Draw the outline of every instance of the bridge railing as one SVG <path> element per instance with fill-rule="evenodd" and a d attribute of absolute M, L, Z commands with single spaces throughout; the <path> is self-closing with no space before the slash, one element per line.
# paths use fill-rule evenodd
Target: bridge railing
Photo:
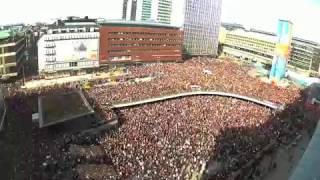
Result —
<path fill-rule="evenodd" d="M 217 91 L 193 91 L 191 92 L 185 92 L 168 95 L 159 96 L 159 97 L 148 98 L 140 100 L 125 102 L 114 103 L 112 107 L 116 109 L 118 108 L 122 108 L 135 106 L 150 103 L 161 101 L 178 98 L 192 96 L 206 95 L 215 96 L 221 96 L 225 97 L 234 98 L 251 102 L 255 103 L 259 105 L 267 107 L 273 109 L 277 109 L 280 107 L 268 101 L 263 101 L 253 98 L 237 94 L 221 92 Z"/>

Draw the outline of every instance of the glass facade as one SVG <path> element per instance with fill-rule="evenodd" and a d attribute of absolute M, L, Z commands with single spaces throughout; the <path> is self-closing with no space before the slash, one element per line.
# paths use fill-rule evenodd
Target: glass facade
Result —
<path fill-rule="evenodd" d="M 218 38 L 220 25 L 221 11 L 221 0 L 186 0 L 185 5 L 184 35 L 184 45 L 188 54 L 193 55 L 209 55 L 216 56 L 218 49 Z"/>
<path fill-rule="evenodd" d="M 151 14 L 152 4 L 152 0 L 143 0 L 142 9 L 142 15 L 141 20 L 143 20 L 143 21 L 151 19 Z"/>
<path fill-rule="evenodd" d="M 127 19 L 128 21 L 128 17 L 131 17 L 130 20 L 153 21 L 154 21 L 165 24 L 170 24 L 171 22 L 172 6 L 172 0 L 124 0 L 123 7 L 123 19 Z"/>
<path fill-rule="evenodd" d="M 159 0 L 158 9 L 158 14 L 157 21 L 161 23 L 168 24 L 170 24 L 171 20 L 172 3 L 172 1 L 170 0 Z"/>

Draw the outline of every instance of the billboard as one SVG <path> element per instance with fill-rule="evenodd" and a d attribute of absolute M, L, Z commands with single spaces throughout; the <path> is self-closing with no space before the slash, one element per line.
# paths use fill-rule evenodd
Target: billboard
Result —
<path fill-rule="evenodd" d="M 71 40 L 66 40 L 56 41 L 56 60 L 62 62 L 60 61 L 66 62 L 70 61 L 91 60 L 98 60 L 98 39 L 73 39 Z"/>
<path fill-rule="evenodd" d="M 272 67 L 270 73 L 270 80 L 275 83 L 279 81 L 285 76 L 286 68 L 288 61 L 290 57 L 292 36 L 292 23 L 289 21 L 283 20 L 279 20 L 278 24 L 277 35 L 277 40 L 276 44 L 274 57 L 272 63 Z"/>

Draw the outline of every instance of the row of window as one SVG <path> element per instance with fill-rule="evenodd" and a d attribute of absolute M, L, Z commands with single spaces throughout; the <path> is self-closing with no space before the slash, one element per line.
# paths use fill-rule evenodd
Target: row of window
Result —
<path fill-rule="evenodd" d="M 90 27 L 92 28 L 84 28 L 68 29 L 59 29 L 49 30 L 48 33 L 50 34 L 54 34 L 69 33 L 77 33 L 92 32 L 99 32 L 99 29 L 98 28 L 94 28 Z"/>
<path fill-rule="evenodd" d="M 306 50 L 313 52 L 314 49 L 312 47 L 308 47 L 303 45 L 299 45 L 295 43 L 292 44 L 294 48 L 296 48 Z"/>
<path fill-rule="evenodd" d="M 292 53 L 292 54 L 296 54 L 300 56 L 305 57 L 312 58 L 313 56 L 313 54 L 302 52 L 301 51 L 297 51 L 293 50 Z"/>
<path fill-rule="evenodd" d="M 56 50 L 54 49 L 46 49 L 45 54 L 46 55 L 55 55 L 56 54 Z"/>
<path fill-rule="evenodd" d="M 257 46 L 256 44 L 250 43 L 243 43 L 236 42 L 232 43 L 228 43 L 228 45 L 236 46 L 241 47 L 242 47 L 256 51 L 267 53 L 272 53 L 274 52 L 274 48 L 276 47 L 271 48 L 263 46 Z"/>
<path fill-rule="evenodd" d="M 57 45 L 53 42 L 51 43 L 47 43 L 45 44 L 45 48 L 55 48 L 56 46 Z"/>
<path fill-rule="evenodd" d="M 95 39 L 99 38 L 99 34 L 97 33 L 93 33 L 89 34 L 65 34 L 53 35 L 49 35 L 45 36 L 45 41 L 63 40 L 76 39 Z"/>
<path fill-rule="evenodd" d="M 170 39 L 164 38 L 166 39 L 162 38 L 108 38 L 109 41 L 151 41 L 166 42 L 179 42 L 182 40 L 178 39 Z"/>
<path fill-rule="evenodd" d="M 268 54 L 263 52 L 256 51 L 249 49 L 245 49 L 247 48 L 240 47 L 229 45 L 225 45 L 225 46 L 230 48 L 239 50 L 245 52 L 250 53 L 252 54 L 261 56 L 266 58 L 273 59 L 273 55 Z"/>
<path fill-rule="evenodd" d="M 10 53 L 15 52 L 15 46 L 6 46 L 8 47 L 4 47 L 0 48 L 0 54 Z"/>
<path fill-rule="evenodd" d="M 157 33 L 141 32 L 110 32 L 107 34 L 112 35 L 143 35 L 158 36 L 178 36 L 178 33 Z"/>
<path fill-rule="evenodd" d="M 17 73 L 17 69 L 16 66 L 9 66 L 11 67 L 6 67 L 0 68 L 0 75 L 10 74 L 13 73 Z"/>
<path fill-rule="evenodd" d="M 309 65 L 307 64 L 302 64 L 297 62 L 289 61 L 289 65 L 290 64 L 295 67 L 306 70 L 309 70 Z"/>
<path fill-rule="evenodd" d="M 54 56 L 49 56 L 47 57 L 46 58 L 46 62 L 55 62 L 56 61 L 56 57 Z"/>
<path fill-rule="evenodd" d="M 237 41 L 243 43 L 250 43 L 256 45 L 264 46 L 274 48 L 275 44 L 276 43 L 264 41 L 263 40 L 259 40 L 254 38 L 244 37 L 239 36 L 227 35 L 227 37 L 226 41 L 231 41 L 229 42 Z"/>
<path fill-rule="evenodd" d="M 98 64 L 98 62 L 94 61 L 83 61 L 81 62 L 70 62 L 62 63 L 50 64 L 46 64 L 45 69 L 45 70 L 49 70 L 53 71 L 56 70 L 60 70 L 65 69 L 78 67 L 82 68 L 89 67 L 96 67 Z"/>
<path fill-rule="evenodd" d="M 302 62 L 309 63 L 312 61 L 309 59 L 298 57 L 294 55 L 292 55 L 290 59 L 292 61 L 297 61 Z"/>
<path fill-rule="evenodd" d="M 126 54 L 133 53 L 139 53 L 137 52 L 141 53 L 139 52 L 144 53 L 157 53 L 161 51 L 162 52 L 168 52 L 168 53 L 173 51 L 176 52 L 180 52 L 180 50 L 171 50 L 155 49 L 151 49 L 147 50 L 143 49 L 141 50 L 137 49 L 132 51 L 130 50 L 108 50 L 109 55 L 110 53 L 116 53 Z"/>
<path fill-rule="evenodd" d="M 110 56 L 109 59 L 111 61 L 122 61 L 131 60 L 131 56 Z"/>
<path fill-rule="evenodd" d="M 16 56 L 7 56 L 3 57 L 0 57 L 0 65 L 11 63 L 16 63 Z"/>
<path fill-rule="evenodd" d="M 179 47 L 182 45 L 180 44 L 111 44 L 112 47 L 127 47 L 131 46 L 142 47 Z"/>
<path fill-rule="evenodd" d="M 226 44 L 235 45 L 237 45 L 245 47 L 259 49 L 269 51 L 274 51 L 275 47 L 275 46 L 268 44 L 259 44 L 254 42 L 246 41 L 226 41 Z"/>

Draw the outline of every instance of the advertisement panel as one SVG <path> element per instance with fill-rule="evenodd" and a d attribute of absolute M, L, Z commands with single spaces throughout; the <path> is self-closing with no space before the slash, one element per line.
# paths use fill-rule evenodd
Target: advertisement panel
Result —
<path fill-rule="evenodd" d="M 56 56 L 57 61 L 61 61 L 66 62 L 70 61 L 89 60 L 98 60 L 98 39 L 73 39 L 71 40 L 66 40 L 56 41 Z"/>
<path fill-rule="evenodd" d="M 290 57 L 292 36 L 292 23 L 289 21 L 283 20 L 279 20 L 278 25 L 277 36 L 277 40 L 275 50 L 275 54 L 273 59 L 272 66 L 270 74 L 270 80 L 275 83 L 279 81 L 285 76 L 286 68 L 288 61 Z"/>

